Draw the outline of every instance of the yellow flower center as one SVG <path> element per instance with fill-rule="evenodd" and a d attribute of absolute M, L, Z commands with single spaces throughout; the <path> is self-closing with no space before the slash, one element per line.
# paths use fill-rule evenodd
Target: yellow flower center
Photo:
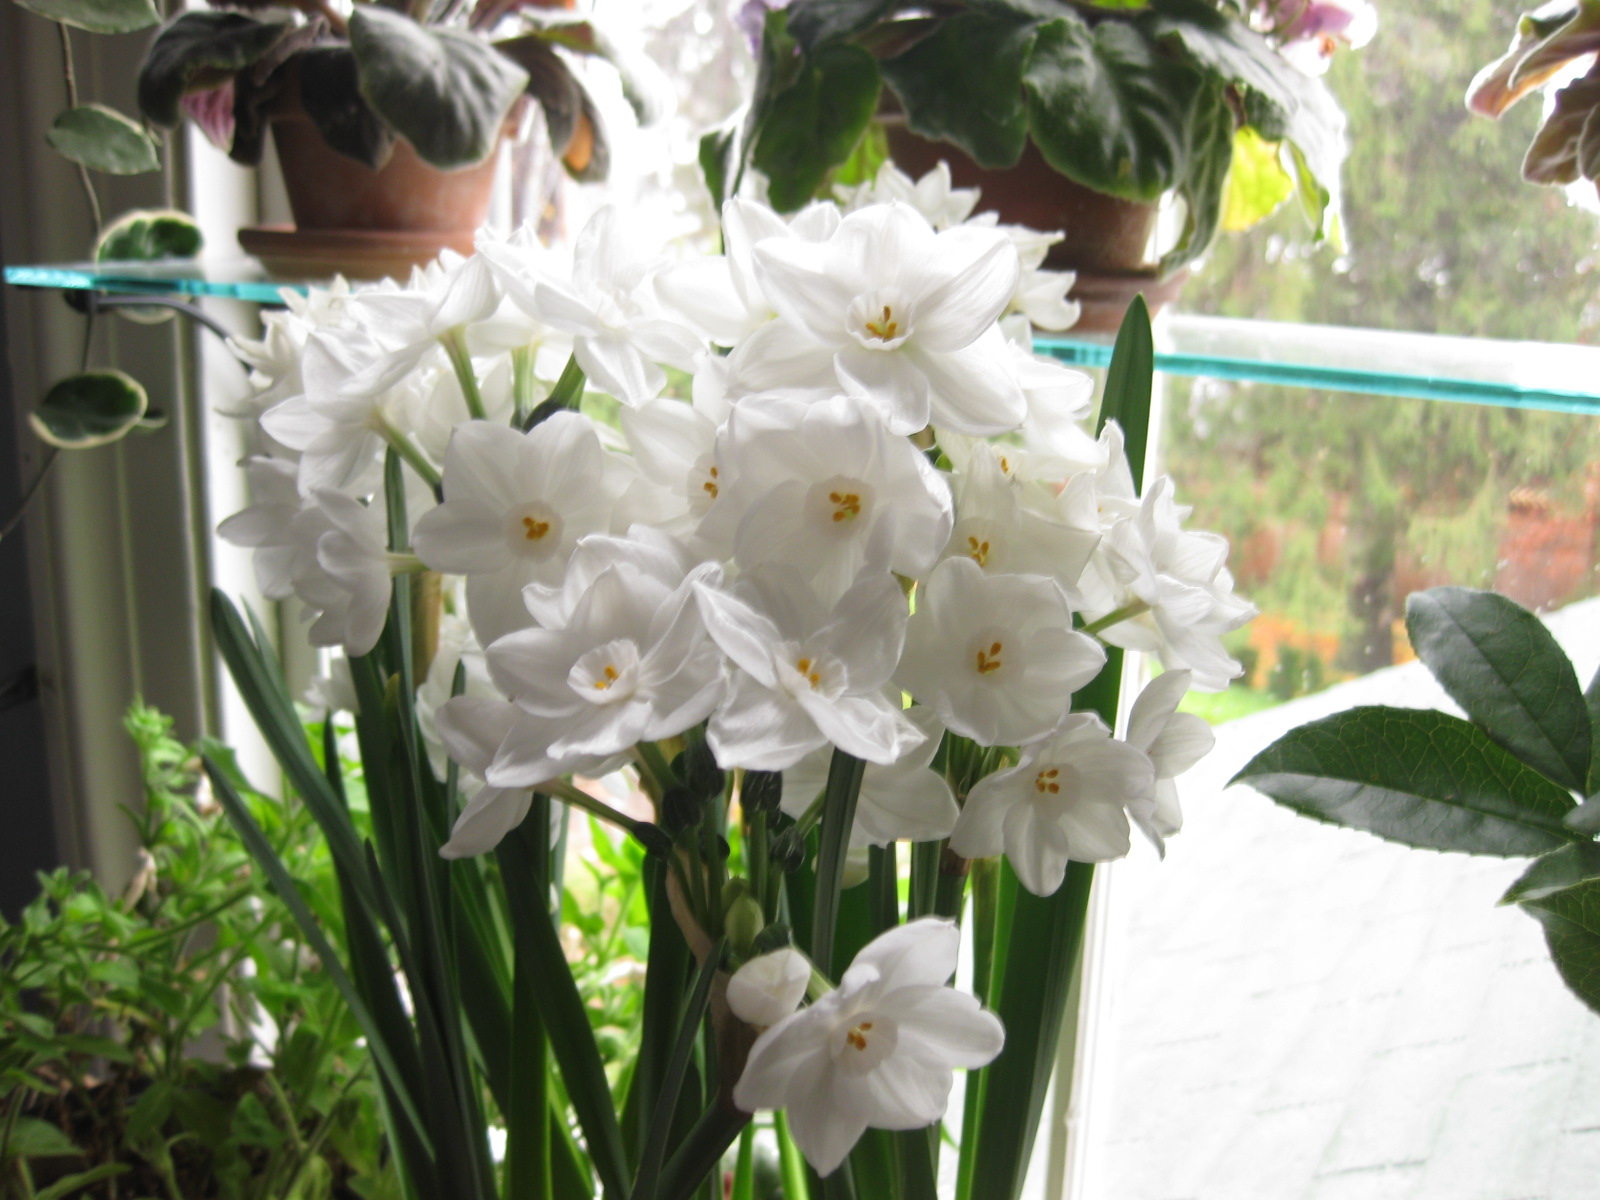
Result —
<path fill-rule="evenodd" d="M 606 690 L 619 679 L 619 674 L 615 666 L 607 664 L 603 670 L 604 678 L 595 680 L 593 687 L 597 690 Z"/>
<path fill-rule="evenodd" d="M 974 536 L 969 536 L 967 540 L 969 545 L 969 556 L 981 567 L 986 565 L 990 552 L 990 543 L 986 540 L 981 540 Z"/>
<path fill-rule="evenodd" d="M 1056 781 L 1059 775 L 1059 769 L 1052 768 L 1040 771 L 1036 777 L 1034 786 L 1039 794 L 1059 794 L 1061 785 Z"/>
<path fill-rule="evenodd" d="M 814 690 L 820 685 L 820 674 L 812 670 L 813 660 L 807 657 L 798 658 L 795 664 L 796 668 L 808 681 Z"/>
<path fill-rule="evenodd" d="M 537 520 L 529 515 L 521 518 L 525 533 L 525 538 L 530 541 L 537 541 L 543 538 L 548 532 L 550 528 L 549 522 Z"/>
<path fill-rule="evenodd" d="M 1001 642 L 995 640 L 986 651 L 980 648 L 977 652 L 976 659 L 976 669 L 981 674 L 987 674 L 999 670 L 1003 664 L 1000 657 L 1003 647 Z"/>
<path fill-rule="evenodd" d="M 864 1051 L 867 1047 L 867 1039 L 865 1035 L 873 1028 L 873 1022 L 864 1022 L 847 1031 L 846 1038 L 847 1043 L 857 1051 Z"/>
<path fill-rule="evenodd" d="M 880 321 L 868 321 L 864 324 L 868 332 L 875 337 L 885 342 L 893 340 L 898 334 L 898 324 L 893 318 L 892 309 L 890 305 L 885 304 L 882 308 L 882 316 Z"/>
<path fill-rule="evenodd" d="M 717 481 L 719 473 L 717 467 L 713 466 L 709 468 L 709 478 L 702 485 L 703 490 L 713 499 L 717 498 L 719 491 L 719 487 Z"/>
<path fill-rule="evenodd" d="M 841 522 L 859 517 L 861 510 L 861 498 L 857 492 L 829 492 L 829 500 L 835 507 L 831 519 L 836 523 Z"/>

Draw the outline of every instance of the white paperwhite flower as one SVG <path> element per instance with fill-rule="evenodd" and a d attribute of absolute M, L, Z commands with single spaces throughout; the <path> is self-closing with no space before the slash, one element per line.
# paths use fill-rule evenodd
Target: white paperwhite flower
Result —
<path fill-rule="evenodd" d="M 873 181 L 853 189 L 841 189 L 845 211 L 853 211 L 873 205 L 898 202 L 911 206 L 937 230 L 953 228 L 968 220 L 980 198 L 980 188 L 955 189 L 948 163 L 942 160 L 933 168 L 915 181 L 892 162 L 883 163 Z"/>
<path fill-rule="evenodd" d="M 359 714 L 360 708 L 352 676 L 349 658 L 341 654 L 329 659 L 327 673 L 312 677 L 301 701 L 326 721 L 339 711 Z"/>
<path fill-rule="evenodd" d="M 310 502 L 295 522 L 296 536 L 314 540 L 316 569 L 312 569 L 304 556 L 299 561 L 306 566 L 295 578 L 295 592 L 317 616 L 308 633 L 309 640 L 317 646 L 342 646 L 350 656 L 364 655 L 374 648 L 387 620 L 391 590 L 392 570 L 404 568 L 386 548 L 386 518 L 382 504 L 364 505 L 344 493 L 328 489 L 317 489 L 311 493 Z"/>
<path fill-rule="evenodd" d="M 830 372 L 844 391 L 870 399 L 883 410 L 894 433 L 910 434 L 933 422 L 972 434 L 992 434 L 1016 428 L 1026 412 L 997 320 L 1015 290 L 1019 264 L 1009 239 L 994 230 L 969 225 L 937 234 L 909 206 L 894 204 L 865 209 L 847 216 L 826 243 L 813 245 L 791 240 L 769 240 L 756 245 L 754 256 L 763 291 L 782 318 L 759 329 L 734 352 L 731 373 L 749 390 L 821 385 Z"/>
<path fill-rule="evenodd" d="M 804 997 L 811 978 L 811 964 L 803 954 L 788 946 L 745 962 L 730 978 L 727 989 L 727 999 L 730 1010 L 743 1022 L 759 1028 L 773 1026 L 793 1014 Z"/>
<path fill-rule="evenodd" d="M 993 1060 L 1004 1046 L 1004 1031 L 998 1018 L 970 996 L 943 985 L 955 971 L 960 935 L 952 922 L 928 917 L 888 931 L 861 950 L 835 990 L 769 1028 L 755 1042 L 733 1096 L 741 1110 L 784 1109 L 795 1144 L 822 1175 L 836 1170 L 867 1127 L 900 1130 L 919 1128 L 939 1120 L 947 1109 L 955 1068 L 978 1068 Z"/>
<path fill-rule="evenodd" d="M 700 535 L 712 545 L 730 547 L 741 568 L 779 560 L 797 568 L 826 600 L 838 597 L 868 563 L 913 577 L 930 568 L 949 537 L 952 517 L 948 486 L 910 442 L 893 434 L 875 410 L 846 396 L 818 402 L 782 397 L 747 398 L 738 405 L 718 440 L 714 466 L 718 471 L 716 496 L 701 524 Z"/>
<path fill-rule="evenodd" d="M 1257 613 L 1253 605 L 1232 593 L 1233 579 L 1224 566 L 1229 548 L 1226 539 L 1214 533 L 1184 531 L 1180 523 L 1185 511 L 1173 502 L 1171 478 L 1163 476 L 1150 487 L 1136 513 L 1113 523 L 1104 542 L 1106 564 L 1118 591 L 1109 610 L 1084 614 L 1098 619 L 1133 603 L 1147 609 L 1099 631 L 1105 641 L 1130 649 L 1158 652 L 1166 667 L 1192 669 L 1195 690 L 1219 691 L 1243 671 L 1222 646 L 1221 635 L 1241 626 Z"/>
<path fill-rule="evenodd" d="M 481 644 L 530 624 L 521 590 L 531 582 L 559 585 L 578 539 L 610 528 L 613 507 L 627 480 L 624 463 L 604 451 L 589 419 L 577 413 L 561 411 L 525 433 L 489 422 L 473 421 L 458 425 L 446 452 L 442 484 L 445 501 L 415 524 L 413 550 L 432 569 L 467 576 L 467 606 Z"/>
<path fill-rule="evenodd" d="M 439 856 L 446 859 L 454 859 L 478 855 L 494 849 L 505 836 L 526 818 L 532 802 L 532 790 L 524 788 L 498 788 L 472 779 L 462 790 L 467 799 L 453 825 L 450 838 L 438 849 Z"/>
<path fill-rule="evenodd" d="M 1164 854 L 1164 839 L 1180 830 L 1182 815 L 1174 779 L 1195 765 L 1213 748 L 1216 738 L 1209 725 L 1199 716 L 1175 711 L 1191 683 L 1192 672 L 1174 669 L 1157 677 L 1143 690 L 1130 711 L 1124 740 L 1150 757 L 1156 781 L 1150 798 L 1129 805 L 1130 815 L 1160 853 Z"/>
<path fill-rule="evenodd" d="M 907 711 L 907 719 L 923 733 L 925 740 L 891 765 L 869 764 L 864 768 L 849 845 L 853 848 L 885 845 L 898 840 L 935 841 L 948 836 L 960 811 L 944 775 L 929 768 L 944 732 L 934 711 L 919 705 Z M 825 788 L 832 755 L 829 747 L 811 753 L 783 772 L 782 810 L 798 820 Z"/>
<path fill-rule="evenodd" d="M 776 564 L 766 564 L 743 575 L 728 592 L 702 583 L 696 592 L 708 631 L 737 668 L 726 701 L 711 718 L 706 738 L 721 766 L 777 771 L 790 766 L 827 742 L 869 762 L 884 764 L 898 760 L 924 737 L 883 690 L 899 658 L 906 627 L 906 600 L 893 576 L 868 568 L 831 610 L 826 609 L 796 571 Z"/>
<path fill-rule="evenodd" d="M 966 858 L 990 857 L 1004 852 L 1023 886 L 1036 895 L 1052 895 L 1061 885 L 1068 861 L 1101 862 L 1125 856 L 1130 846 L 1127 806 L 1147 800 L 1155 780 L 1149 758 L 1139 749 L 1111 738 L 1109 731 L 1095 714 L 1081 713 L 1068 716 L 1055 734 L 1025 746 L 1017 766 L 986 777 L 971 789 L 950 839 L 950 849 Z"/>
<path fill-rule="evenodd" d="M 627 543 L 618 543 L 621 551 L 578 598 L 566 624 L 558 629 L 525 629 L 500 638 L 487 649 L 491 677 L 535 723 L 522 725 L 503 741 L 484 775 L 496 786 L 532 786 L 551 778 L 555 764 L 574 759 L 606 759 L 631 749 L 636 743 L 674 736 L 705 718 L 722 698 L 725 682 L 722 662 L 705 631 L 692 595 L 695 584 L 715 567 L 702 568 L 688 577 L 659 577 L 630 559 Z"/>
<path fill-rule="evenodd" d="M 314 553 L 314 544 L 308 547 L 291 533 L 292 524 L 304 505 L 297 486 L 298 468 L 296 462 L 253 456 L 244 464 L 253 504 L 219 523 L 217 535 L 235 545 L 251 548 L 254 573 L 262 594 L 269 599 L 284 599 L 294 593 L 294 580 L 301 556 L 309 549 Z"/>
<path fill-rule="evenodd" d="M 626 404 L 638 404 L 659 394 L 666 382 L 658 362 L 689 371 L 702 344 L 688 328 L 662 313 L 651 292 L 648 279 L 658 262 L 633 245 L 623 227 L 624 218 L 609 205 L 595 214 L 580 233 L 575 246 L 571 282 L 540 279 L 533 292 L 538 317 L 573 336 L 573 354 L 591 382 Z"/>
<path fill-rule="evenodd" d="M 620 411 L 619 420 L 640 476 L 619 502 L 619 525 L 645 521 L 675 536 L 690 538 L 721 491 L 720 472 L 714 457 L 718 425 L 697 406 L 660 398 Z"/>
<path fill-rule="evenodd" d="M 373 395 L 392 388 L 429 356 L 436 354 L 446 338 L 464 338 L 466 328 L 491 316 L 500 305 L 501 293 L 487 261 L 476 255 L 463 259 L 447 251 L 444 258 L 415 274 L 410 286 L 398 291 L 369 290 L 357 294 L 349 304 L 352 317 L 372 335 L 371 352 L 356 372 L 340 386 L 344 395 Z"/>
<path fill-rule="evenodd" d="M 1055 728 L 1069 709 L 1072 693 L 1093 679 L 1105 662 L 1104 650 L 1091 638 L 1072 630 L 1071 612 L 1062 589 L 1051 580 L 1035 576 L 988 575 L 969 557 L 945 559 L 920 586 L 916 614 L 911 620 L 897 681 L 921 703 L 930 706 L 949 728 L 984 745 L 1015 745 L 1035 739 Z"/>

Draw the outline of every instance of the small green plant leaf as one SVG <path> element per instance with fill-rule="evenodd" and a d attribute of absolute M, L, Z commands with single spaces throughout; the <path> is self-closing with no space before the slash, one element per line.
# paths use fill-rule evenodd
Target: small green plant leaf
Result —
<path fill-rule="evenodd" d="M 186 92 L 217 86 L 237 72 L 261 60 L 283 37 L 292 35 L 295 27 L 288 21 L 263 21 L 240 13 L 205 10 L 185 12 L 156 35 L 139 73 L 137 84 L 138 107 L 143 116 L 154 124 L 173 129 L 181 122 L 180 100 Z"/>
<path fill-rule="evenodd" d="M 1125 313 L 1113 349 L 1112 361 L 1107 373 L 1097 425 L 1097 433 L 1109 420 L 1116 420 L 1123 430 L 1127 455 L 1134 486 L 1141 491 L 1148 438 L 1154 364 L 1153 336 L 1149 311 L 1142 295 L 1137 295 Z"/>
<path fill-rule="evenodd" d="M 1130 200 L 1152 204 L 1190 175 L 1190 117 L 1204 79 L 1197 70 L 1161 52 L 1141 29 L 1123 22 L 1108 21 L 1092 27 L 1076 16 L 1064 16 L 1040 26 L 1023 76 L 1030 133 L 1046 160 L 1059 172 L 1085 187 Z"/>
<path fill-rule="evenodd" d="M 147 396 L 140 383 L 114 368 L 77 374 L 60 381 L 50 388 L 39 407 L 29 418 L 35 433 L 42 440 L 61 449 L 86 449 L 115 442 L 128 433 L 139 421 L 147 408 Z"/>
<path fill-rule="evenodd" d="M 15 0 L 20 6 L 44 18 L 96 33 L 128 33 L 148 28 L 160 22 L 160 14 L 152 0 Z"/>
<path fill-rule="evenodd" d="M 18 1116 L 13 1124 L 5 1150 L 7 1155 L 26 1158 L 35 1157 L 82 1156 L 82 1152 L 60 1128 L 51 1122 L 29 1116 Z"/>
<path fill-rule="evenodd" d="M 1492 592 L 1456 587 L 1441 587 L 1410 595 L 1406 607 L 1407 629 L 1416 652 L 1451 697 L 1488 736 L 1517 757 L 1570 790 L 1585 793 L 1592 752 L 1589 714 L 1573 667 L 1541 620 L 1509 599 Z"/>
<path fill-rule="evenodd" d="M 1537 858 L 1504 895 L 1499 903 L 1528 903 L 1543 899 L 1554 893 L 1600 878 L 1600 843 L 1582 842 L 1561 847 Z"/>
<path fill-rule="evenodd" d="M 868 52 L 852 45 L 826 45 L 807 61 L 791 85 L 773 95 L 753 147 L 751 163 L 769 177 L 771 204 L 780 212 L 794 211 L 812 199 L 832 168 L 846 160 L 862 135 L 875 109 L 881 83 L 876 62 Z"/>
<path fill-rule="evenodd" d="M 69 160 L 108 174 L 131 175 L 158 170 L 160 163 L 157 144 L 139 125 L 115 110 L 98 104 L 90 104 L 66 110 L 58 115 L 45 137 L 52 147 Z"/>
<path fill-rule="evenodd" d="M 1232 161 L 1223 198 L 1221 228 L 1227 232 L 1241 232 L 1252 227 L 1278 208 L 1294 191 L 1294 181 L 1280 161 L 1280 148 L 1277 143 L 1266 140 L 1252 128 L 1245 126 L 1237 130 L 1233 139 Z"/>
<path fill-rule="evenodd" d="M 350 43 L 360 72 L 361 91 L 376 112 L 400 135 L 406 137 L 424 160 L 445 171 L 482 162 L 495 149 L 509 109 L 527 87 L 528 74 L 478 36 L 460 30 L 427 27 L 378 5 L 361 5 L 350 18 Z"/>
<path fill-rule="evenodd" d="M 1018 161 L 1026 144 L 1027 118 L 1023 103 L 1022 72 L 1034 39 L 1035 25 L 970 10 L 942 23 L 936 32 L 880 66 L 884 79 L 900 100 L 910 131 L 923 137 L 960 146 L 975 162 L 987 167 L 1009 167 Z"/>
<path fill-rule="evenodd" d="M 131 1169 L 126 1163 L 107 1163 L 62 1178 L 35 1193 L 35 1200 L 62 1200 L 97 1182 L 123 1175 Z"/>
<path fill-rule="evenodd" d="M 93 257 L 96 262 L 125 261 L 148 261 L 166 258 L 189 258 L 199 254 L 204 240 L 197 223 L 187 214 L 177 210 L 131 210 L 120 217 L 105 229 L 96 243 Z"/>
<path fill-rule="evenodd" d="M 1420 848 L 1503 856 L 1538 855 L 1577 838 L 1561 820 L 1574 807 L 1570 794 L 1501 748 L 1470 722 L 1435 711 L 1362 706 L 1292 730 L 1254 758 L 1230 782 L 1245 783 L 1300 814 Z"/>

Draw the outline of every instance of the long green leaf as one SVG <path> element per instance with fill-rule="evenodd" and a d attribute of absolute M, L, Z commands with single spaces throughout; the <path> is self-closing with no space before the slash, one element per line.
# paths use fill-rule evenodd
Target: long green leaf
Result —
<path fill-rule="evenodd" d="M 390 1052 L 389 1043 L 356 988 L 343 963 L 315 919 L 286 868 L 250 814 L 225 772 L 207 757 L 203 763 L 213 791 L 248 850 L 266 874 L 273 887 L 298 924 L 367 1039 L 368 1048 L 380 1070 L 397 1083 L 395 1095 L 419 1140 L 431 1149 L 431 1139 L 406 1085 L 407 1081 Z"/>
<path fill-rule="evenodd" d="M 726 943 L 724 939 L 718 941 L 701 965 L 695 986 L 683 1013 L 676 1039 L 662 1079 L 631 1200 L 655 1200 L 665 1151 L 691 1055 L 702 1029 L 714 980 L 721 963 Z"/>
<path fill-rule="evenodd" d="M 667 890 L 669 867 L 664 858 L 647 854 L 643 868 L 650 927 L 650 935 L 644 990 L 640 1045 L 622 1117 L 622 1131 L 632 1164 L 640 1161 L 648 1131 L 649 1104 L 659 1094 L 671 1051 L 674 1031 L 679 1027 L 691 962 L 688 946 L 671 913 Z"/>
<path fill-rule="evenodd" d="M 213 589 L 211 608 L 213 634 L 231 676 L 254 721 L 291 784 L 306 803 L 329 845 L 330 853 L 358 889 L 361 901 L 371 910 L 375 900 L 365 878 L 364 854 L 348 813 L 316 761 L 276 665 L 268 662 L 265 640 L 252 640 L 233 604 L 220 589 Z"/>
<path fill-rule="evenodd" d="M 819 830 L 819 849 L 817 859 L 817 878 L 811 934 L 811 957 L 817 967 L 832 978 L 838 978 L 834 954 L 835 930 L 846 855 L 865 766 L 864 762 L 836 748 L 833 753 L 826 786 Z"/>
<path fill-rule="evenodd" d="M 1453 716 L 1432 711 L 1363 706 L 1294 729 L 1251 760 L 1231 781 L 1247 784 L 1304 816 L 1368 832 L 1415 847 L 1504 856 L 1540 854 L 1577 838 L 1562 822 L 1574 806 L 1569 793 L 1492 742 L 1478 727 Z"/>
<path fill-rule="evenodd" d="M 1114 345 L 1112 361 L 1108 369 L 1097 424 L 1097 433 L 1111 420 L 1116 420 L 1123 431 L 1126 452 L 1135 489 L 1141 491 L 1149 437 L 1150 408 L 1154 366 L 1154 350 L 1149 311 L 1143 296 L 1138 295 L 1125 313 Z"/>
<path fill-rule="evenodd" d="M 526 823 L 505 838 L 497 849 L 519 947 L 525 942 L 544 969 L 530 973 L 536 1002 L 604 1194 L 614 1200 L 628 1195 L 626 1162 L 610 1089 L 586 1011 L 532 869 L 526 838 L 545 835 L 543 830 L 530 832 Z"/>
<path fill-rule="evenodd" d="M 517 1083 L 502 1107 L 506 1124 L 506 1195 L 511 1196 L 546 1196 L 552 1192 L 553 1167 L 548 1090 L 545 1084 L 549 1050 L 546 1030 L 539 1014 L 533 975 L 550 968 L 536 959 L 536 949 L 524 930 L 519 929 L 509 1052 Z M 541 894 L 548 895 L 548 840 L 536 836 L 522 843 L 529 859 L 529 875 Z M 536 792 L 527 823 L 539 831 L 549 830 L 549 797 Z"/>
<path fill-rule="evenodd" d="M 1417 654 L 1448 693 L 1489 737 L 1526 763 L 1572 791 L 1585 792 L 1592 751 L 1590 723 L 1579 681 L 1572 665 L 1542 621 L 1506 596 L 1460 587 L 1441 587 L 1410 595 L 1406 605 L 1407 630 Z"/>

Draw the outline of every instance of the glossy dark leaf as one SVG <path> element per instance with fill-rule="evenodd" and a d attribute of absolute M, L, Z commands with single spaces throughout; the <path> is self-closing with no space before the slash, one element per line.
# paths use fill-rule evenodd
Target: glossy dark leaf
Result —
<path fill-rule="evenodd" d="M 1148 307 L 1141 295 L 1136 297 L 1124 315 L 1113 349 L 1112 360 L 1106 376 L 1096 431 L 1115 419 L 1123 429 L 1126 452 L 1135 489 L 1141 490 L 1148 442 L 1154 363 L 1153 335 Z"/>
<path fill-rule="evenodd" d="M 1187 177 L 1189 166 L 1189 114 L 1200 92 L 1203 77 L 1194 68 L 1161 52 L 1139 27 L 1113 20 L 1092 27 L 1073 15 L 1040 25 L 1024 75 L 1030 133 L 1051 167 L 1085 187 L 1130 200 L 1152 203 Z"/>
<path fill-rule="evenodd" d="M 794 211 L 810 200 L 826 178 L 828 171 L 846 159 L 862 135 L 876 107 L 880 84 L 876 63 L 868 52 L 849 45 L 828 45 L 807 62 L 791 85 L 773 95 L 753 148 L 752 164 L 769 176 L 771 205 L 781 212 Z"/>
<path fill-rule="evenodd" d="M 1511 753 L 1570 790 L 1584 793 L 1592 752 L 1589 716 L 1574 668 L 1540 619 L 1508 598 L 1493 592 L 1456 587 L 1441 587 L 1410 595 L 1406 607 L 1406 627 L 1418 656 L 1469 718 Z"/>
<path fill-rule="evenodd" d="M 148 401 L 143 387 L 128 375 L 113 369 L 104 369 L 71 376 L 53 385 L 29 420 L 37 436 L 49 444 L 62 449 L 86 449 L 115 442 L 128 433 L 144 414 Z"/>
<path fill-rule="evenodd" d="M 186 12 L 160 31 L 150 48 L 137 78 L 138 110 L 152 123 L 170 128 L 179 125 L 181 117 L 179 102 L 186 92 L 214 87 L 267 54 L 280 39 L 292 33 L 294 26 L 289 21 L 263 21 L 238 13 L 206 10 Z"/>
<path fill-rule="evenodd" d="M 362 92 L 370 104 L 397 133 L 407 138 L 426 162 L 446 170 L 481 162 L 494 150 L 510 107 L 527 87 L 527 73 L 497 51 L 489 42 L 472 34 L 448 28 L 427 27 L 375 5 L 361 5 L 354 11 L 349 24 L 351 46 L 359 67 Z"/>
<path fill-rule="evenodd" d="M 1034 40 L 1034 24 L 968 11 L 943 22 L 935 33 L 880 66 L 885 81 L 899 98 L 910 131 L 928 139 L 953 143 L 985 167 L 1009 167 L 1018 161 L 1026 143 L 1027 121 L 1022 92 L 1022 70 Z"/>
<path fill-rule="evenodd" d="M 1504 895 L 1500 903 L 1528 903 L 1543 899 L 1557 892 L 1600 878 L 1600 843 L 1581 842 L 1561 847 L 1537 858 Z"/>
<path fill-rule="evenodd" d="M 1575 885 L 1522 900 L 1522 907 L 1542 923 L 1549 950 L 1563 981 L 1592 1010 L 1600 1014 L 1600 880 L 1590 879 Z"/>
<path fill-rule="evenodd" d="M 160 22 L 160 14 L 152 0 L 15 0 L 20 6 L 46 19 L 97 33 L 128 33 L 148 28 Z"/>
<path fill-rule="evenodd" d="M 108 174 L 131 175 L 157 170 L 160 164 L 157 144 L 139 125 L 115 110 L 95 103 L 66 110 L 57 116 L 46 136 L 51 146 L 69 160 Z"/>
<path fill-rule="evenodd" d="M 1234 777 L 1300 814 L 1421 848 L 1505 856 L 1540 854 L 1576 839 L 1561 820 L 1574 807 L 1569 793 L 1510 755 L 1475 726 L 1451 715 L 1425 710 L 1363 706 L 1296 728 L 1259 754 Z"/>
<path fill-rule="evenodd" d="M 1586 795 L 1593 796 L 1600 791 L 1600 667 L 1596 672 L 1584 693 L 1585 705 L 1589 716 L 1591 739 L 1591 759 L 1585 791 Z"/>

